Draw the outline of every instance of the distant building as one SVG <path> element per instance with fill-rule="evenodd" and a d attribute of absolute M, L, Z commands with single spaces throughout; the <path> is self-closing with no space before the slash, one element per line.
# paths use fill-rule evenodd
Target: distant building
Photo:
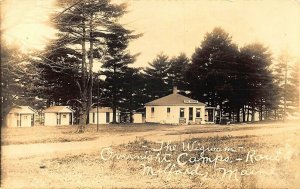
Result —
<path fill-rule="evenodd" d="M 34 126 L 35 119 L 35 115 L 37 114 L 36 110 L 35 110 L 28 106 L 14 106 L 9 112 L 6 117 L 6 125 L 9 127 L 29 127 Z"/>
<path fill-rule="evenodd" d="M 139 112 L 134 112 L 132 116 L 133 120 L 133 123 L 144 123 L 145 121 L 144 116 L 143 118 L 143 113 Z"/>
<path fill-rule="evenodd" d="M 206 107 L 205 110 L 205 122 L 208 124 L 212 124 L 216 123 L 216 114 L 217 112 L 215 107 Z"/>
<path fill-rule="evenodd" d="M 108 124 L 112 122 L 113 122 L 113 112 L 112 108 L 108 107 L 99 107 L 97 111 L 97 107 L 92 109 L 91 109 L 89 113 L 89 123 L 92 124 Z M 116 120 L 119 124 L 120 120 L 120 112 L 121 111 L 117 110 L 116 115 Z M 98 123 L 97 121 L 98 118 Z M 98 111 L 98 115 L 97 113 Z"/>
<path fill-rule="evenodd" d="M 44 123 L 45 126 L 49 126 L 66 125 L 73 125 L 73 110 L 68 106 L 51 106 L 43 111 Z"/>
<path fill-rule="evenodd" d="M 205 104 L 198 101 L 179 94 L 177 92 L 177 87 L 173 87 L 173 94 L 160 98 L 145 104 L 146 110 L 146 122 L 152 123 L 179 124 L 205 124 Z"/>

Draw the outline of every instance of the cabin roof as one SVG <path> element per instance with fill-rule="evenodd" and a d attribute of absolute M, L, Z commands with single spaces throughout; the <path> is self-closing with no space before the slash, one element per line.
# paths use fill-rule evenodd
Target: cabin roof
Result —
<path fill-rule="evenodd" d="M 98 110 L 99 113 L 103 113 L 108 112 L 112 113 L 113 112 L 112 108 L 108 107 L 99 107 Z M 89 111 L 91 112 L 93 112 L 97 113 L 97 107 L 93 108 Z M 115 112 L 119 113 L 121 111 L 118 110 Z"/>
<path fill-rule="evenodd" d="M 29 106 L 16 106 L 12 108 L 9 112 L 9 113 L 13 113 L 28 114 L 34 114 L 38 112 Z"/>
<path fill-rule="evenodd" d="M 47 108 L 42 112 L 45 113 L 71 113 L 74 111 L 68 106 L 52 106 Z"/>

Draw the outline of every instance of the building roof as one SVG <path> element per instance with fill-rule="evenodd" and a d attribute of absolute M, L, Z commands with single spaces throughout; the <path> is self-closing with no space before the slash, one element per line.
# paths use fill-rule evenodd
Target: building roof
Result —
<path fill-rule="evenodd" d="M 36 110 L 35 110 L 29 106 L 16 106 L 12 108 L 9 112 L 9 113 L 13 113 L 28 114 L 33 114 L 37 113 Z"/>
<path fill-rule="evenodd" d="M 108 107 L 99 107 L 98 110 L 99 113 L 103 113 L 108 112 L 112 113 L 113 112 L 112 108 Z M 97 107 L 92 109 L 91 108 L 90 112 L 94 112 L 97 113 Z M 120 111 L 119 110 L 115 111 L 119 113 Z"/>
<path fill-rule="evenodd" d="M 71 113 L 74 111 L 68 106 L 52 106 L 47 108 L 42 112 L 45 113 Z"/>
<path fill-rule="evenodd" d="M 150 102 L 146 103 L 145 106 L 192 106 L 190 105 L 199 106 L 205 106 L 205 104 L 201 102 L 198 102 L 198 101 L 187 97 L 176 93 L 174 93 L 169 95 L 168 95 L 164 97 L 160 98 Z"/>

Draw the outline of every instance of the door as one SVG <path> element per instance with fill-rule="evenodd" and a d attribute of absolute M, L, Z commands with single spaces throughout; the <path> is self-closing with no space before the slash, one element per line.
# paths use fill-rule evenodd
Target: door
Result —
<path fill-rule="evenodd" d="M 180 112 L 178 113 L 180 113 L 179 118 L 179 123 L 186 123 L 186 118 L 184 116 L 184 111 L 185 113 L 184 108 L 180 108 Z"/>
<path fill-rule="evenodd" d="M 106 123 L 109 123 L 110 121 L 110 112 L 106 112 Z"/>
<path fill-rule="evenodd" d="M 34 119 L 35 121 L 34 113 L 31 117 L 31 126 L 34 126 Z"/>
<path fill-rule="evenodd" d="M 189 121 L 193 121 L 193 107 L 189 107 Z"/>

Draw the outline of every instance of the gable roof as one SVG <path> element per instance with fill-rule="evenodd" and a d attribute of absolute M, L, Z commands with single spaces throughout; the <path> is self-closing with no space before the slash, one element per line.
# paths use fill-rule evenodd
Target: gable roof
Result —
<path fill-rule="evenodd" d="M 99 113 L 104 113 L 108 112 L 112 113 L 113 112 L 112 108 L 108 107 L 99 107 L 98 110 Z M 90 112 L 94 112 L 97 113 L 97 107 L 92 109 L 91 108 Z M 119 113 L 120 111 L 119 110 L 115 111 Z"/>
<path fill-rule="evenodd" d="M 16 106 L 12 108 L 9 112 L 10 113 L 14 113 L 29 114 L 34 114 L 38 112 L 29 106 Z"/>
<path fill-rule="evenodd" d="M 160 98 L 150 102 L 146 103 L 145 106 L 178 106 L 176 105 L 185 106 L 192 106 L 190 105 L 197 106 L 205 106 L 205 104 L 201 102 L 198 102 L 198 101 L 187 97 L 176 93 L 175 95 L 174 93 L 169 95 L 168 95 L 164 97 Z"/>
<path fill-rule="evenodd" d="M 45 113 L 71 113 L 74 111 L 68 106 L 52 106 L 47 108 L 42 112 Z"/>

